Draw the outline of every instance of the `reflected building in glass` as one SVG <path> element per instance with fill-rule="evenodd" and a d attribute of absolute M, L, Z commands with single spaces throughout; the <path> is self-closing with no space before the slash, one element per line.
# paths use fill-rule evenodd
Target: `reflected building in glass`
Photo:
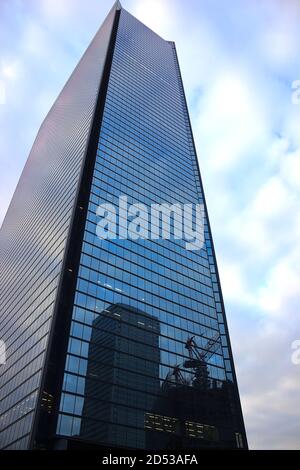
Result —
<path fill-rule="evenodd" d="M 174 43 L 164 40 L 132 16 L 117 1 L 41 126 L 1 229 L 1 256 L 0 339 L 6 342 L 7 361 L 0 369 L 0 446 L 4 449 L 96 449 L 102 446 L 148 449 L 209 448 L 247 448 L 247 444 L 213 243 L 184 91 Z M 188 251 L 184 239 L 121 239 L 101 240 L 96 236 L 97 207 L 104 202 L 118 206 L 120 196 L 127 196 L 129 204 L 203 204 L 205 209 L 204 244 L 200 250 Z"/>
<path fill-rule="evenodd" d="M 158 319 L 129 306 L 117 304 L 109 307 L 98 315 L 92 324 L 87 361 L 87 371 L 84 398 L 82 402 L 82 416 L 79 436 L 87 440 L 95 440 L 108 445 L 118 438 L 118 446 L 124 446 L 146 448 L 145 409 L 150 409 L 153 401 L 152 397 L 159 393 L 160 385 L 159 375 L 160 359 L 159 339 L 160 335 Z M 124 432 L 120 433 L 120 428 L 115 425 L 116 421 L 124 427 Z M 63 411 L 65 405 L 63 399 L 61 405 Z M 66 382 L 69 376 L 66 372 Z"/>

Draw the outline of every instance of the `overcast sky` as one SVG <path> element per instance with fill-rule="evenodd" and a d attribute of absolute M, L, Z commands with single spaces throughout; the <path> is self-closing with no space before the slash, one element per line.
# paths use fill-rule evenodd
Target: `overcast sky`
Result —
<path fill-rule="evenodd" d="M 300 230 L 300 105 L 292 105 L 292 81 L 300 79 L 300 0 L 124 0 L 121 5 L 166 39 L 176 43 L 190 111 L 215 242 L 249 443 L 252 449 L 300 449 L 300 366 L 293 365 L 291 359 L 293 341 L 300 338 L 300 254 L 299 250 Z M 40 124 L 112 5 L 111 0 L 0 0 L 0 224 L 3 219 Z"/>

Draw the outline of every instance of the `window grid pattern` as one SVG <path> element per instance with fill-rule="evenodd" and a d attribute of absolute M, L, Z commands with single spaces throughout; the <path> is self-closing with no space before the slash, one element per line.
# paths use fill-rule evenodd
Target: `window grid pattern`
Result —
<path fill-rule="evenodd" d="M 7 361 L 5 365 L 0 366 L 0 448 L 15 449 L 27 449 L 29 444 L 47 347 L 59 282 L 62 271 L 65 249 L 72 217 L 82 167 L 84 160 L 99 89 L 99 83 L 104 65 L 115 13 L 114 7 L 97 34 L 41 126 L 1 229 L 0 238 L 1 261 L 0 276 L 0 339 L 6 343 Z"/>
<path fill-rule="evenodd" d="M 117 205 L 119 196 L 128 196 L 128 204 L 141 203 L 203 203 L 203 194 L 197 166 L 191 131 L 174 44 L 163 40 L 122 8 L 103 116 L 86 223 L 76 291 L 57 429 L 57 435 L 75 437 L 113 445 L 137 448 L 163 447 L 177 442 L 178 427 L 171 425 L 187 417 L 182 427 L 186 445 L 201 445 L 199 439 L 211 435 L 211 442 L 217 441 L 218 431 L 214 423 L 221 424 L 229 434 L 228 443 L 236 440 L 230 426 L 230 406 L 227 402 L 227 384 L 232 384 L 232 364 L 228 348 L 226 332 L 210 232 L 205 219 L 205 246 L 199 251 L 187 251 L 182 240 L 121 240 L 99 241 L 96 236 L 96 209 L 99 204 L 110 203 Z M 195 336 L 198 353 L 205 355 L 216 337 L 213 353 L 208 355 L 203 372 L 199 372 L 200 367 L 185 366 L 189 357 L 186 345 L 191 336 Z M 172 374 L 177 364 L 184 384 L 180 391 L 181 418 L 172 406 L 178 383 Z M 169 423 L 165 435 L 149 425 L 149 416 L 156 416 L 159 423 Z M 206 410 L 200 403 L 204 385 L 211 391 L 205 392 Z M 197 382 L 201 382 L 202 392 L 195 393 Z M 198 431 L 213 428 L 213 433 Z M 214 420 L 212 413 L 221 415 Z"/>

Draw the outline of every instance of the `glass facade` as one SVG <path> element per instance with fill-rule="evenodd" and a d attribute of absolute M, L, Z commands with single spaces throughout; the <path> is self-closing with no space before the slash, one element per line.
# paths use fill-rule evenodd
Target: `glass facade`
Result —
<path fill-rule="evenodd" d="M 237 447 L 236 434 L 243 435 L 233 369 L 210 232 L 205 221 L 205 246 L 199 251 L 186 251 L 183 240 L 99 240 L 96 234 L 98 204 L 111 203 L 117 206 L 119 197 L 127 195 L 129 204 L 142 203 L 147 205 L 165 203 L 194 204 L 204 202 L 190 126 L 174 44 L 161 39 L 122 8 L 112 63 L 96 159 L 83 242 L 57 426 L 57 434 L 102 444 L 136 448 L 207 447 Z"/>
<path fill-rule="evenodd" d="M 30 442 L 43 441 L 45 447 L 61 448 L 65 445 L 102 445 L 146 449 L 189 448 L 246 448 L 247 445 L 215 256 L 207 214 L 205 208 L 204 246 L 198 251 L 187 251 L 185 241 L 176 239 L 100 240 L 96 234 L 98 205 L 105 203 L 119 205 L 119 196 L 127 196 L 129 204 L 205 204 L 203 191 L 181 77 L 174 43 L 165 41 L 123 9 L 117 2 L 92 45 L 84 66 L 90 81 L 85 87 L 94 87 L 89 93 L 87 125 L 79 143 L 72 134 L 64 149 L 72 145 L 70 157 L 53 175 L 54 180 L 59 175 L 57 212 L 53 213 L 62 238 L 46 237 L 36 250 L 40 249 L 39 262 L 45 265 L 47 278 L 39 277 L 40 269 L 33 272 L 40 282 L 29 279 L 28 302 L 35 305 L 22 313 L 14 304 L 6 321 L 11 323 L 6 340 L 9 349 L 14 347 L 9 335 L 16 335 L 16 362 L 19 372 L 11 366 L 11 381 L 19 381 L 1 395 L 13 401 L 2 409 L 2 430 L 1 444 L 3 448 L 29 448 Z M 95 102 L 96 83 L 100 83 L 105 60 L 110 47 L 111 56 L 101 119 L 94 113 L 94 123 L 97 129 L 96 156 L 86 210 L 77 269 L 70 270 L 75 277 L 71 304 L 69 329 L 65 331 L 66 347 L 57 388 L 51 391 L 41 383 L 41 373 L 47 376 L 47 355 L 54 347 L 49 338 L 55 303 L 67 293 L 56 289 L 63 270 L 67 268 L 65 241 L 75 229 L 71 217 L 76 188 L 81 184 L 78 175 L 91 156 L 83 152 L 88 138 Z M 39 439 L 41 425 L 34 427 L 34 418 L 37 406 L 47 411 L 54 426 Z M 48 193 L 37 203 L 41 209 L 56 183 L 46 173 Z M 113 45 L 108 46 L 115 16 L 119 7 L 116 37 Z M 0 391 L 10 383 L 9 372 L 4 369 Z M 18 280 L 21 286 L 18 295 L 23 296 L 25 270 Z M 35 261 L 28 251 L 27 272 Z M 25 429 L 19 432 L 15 424 L 25 420 Z M 75 111 L 79 116 L 86 105 L 82 101 Z M 68 126 L 63 112 L 58 124 Z M 22 326 L 13 327 L 14 319 L 19 316 Z M 59 140 L 69 133 L 69 128 L 65 126 Z M 48 126 L 44 132 L 57 136 L 58 129 L 53 133 Z M 24 333 L 24 344 L 17 339 Z M 79 154 L 75 164 L 71 156 Z M 62 309 L 58 315 L 70 315 Z M 124 227 L 125 221 L 121 219 L 118 225 Z M 50 240 L 56 248 L 50 251 Z M 84 124 L 77 120 L 79 130 Z M 37 299 L 42 295 L 45 303 Z M 10 411 L 17 414 L 12 419 Z"/>
<path fill-rule="evenodd" d="M 0 231 L 0 339 L 6 343 L 7 360 L 5 365 L 0 365 L 0 448 L 9 449 L 25 449 L 29 446 L 39 394 L 49 337 L 53 323 L 54 312 L 66 248 L 82 166 L 84 161 L 99 90 L 99 83 L 103 69 L 115 13 L 114 8 L 100 29 L 41 126 Z"/>

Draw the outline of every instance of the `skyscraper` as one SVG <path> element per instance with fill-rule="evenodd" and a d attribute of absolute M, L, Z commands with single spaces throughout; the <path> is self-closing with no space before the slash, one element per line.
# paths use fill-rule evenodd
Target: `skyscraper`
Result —
<path fill-rule="evenodd" d="M 1 229 L 1 255 L 0 340 L 6 342 L 6 363 L 0 367 L 0 447 L 6 449 L 47 448 L 51 449 L 92 448 L 103 445 L 137 448 L 246 448 L 247 444 L 214 249 L 190 122 L 174 43 L 164 40 L 132 16 L 116 2 L 40 128 Z M 126 196 L 128 204 L 189 204 L 204 204 L 204 244 L 199 250 L 187 250 L 185 241 L 175 237 L 101 239 L 97 236 L 98 206 L 104 203 L 117 206 L 120 197 Z M 125 220 L 120 220 L 117 225 L 124 228 Z"/>

